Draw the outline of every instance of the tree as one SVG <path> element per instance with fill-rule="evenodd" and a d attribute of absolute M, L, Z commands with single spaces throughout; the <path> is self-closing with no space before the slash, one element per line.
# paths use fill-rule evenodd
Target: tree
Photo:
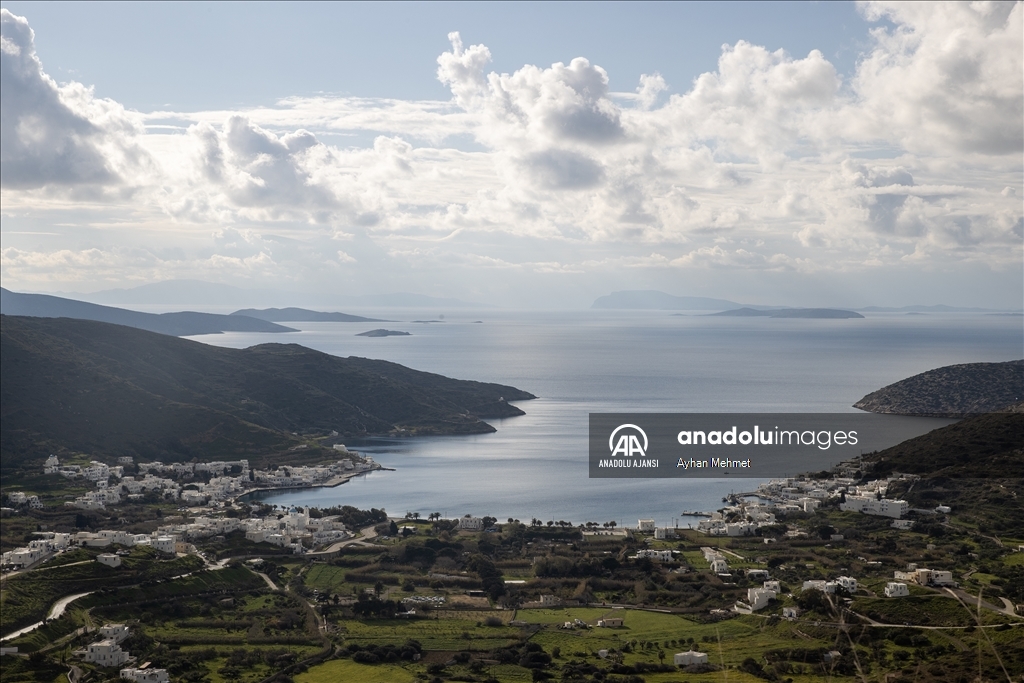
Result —
<path fill-rule="evenodd" d="M 378 599 L 385 589 L 385 586 L 382 581 L 377 581 L 374 586 L 374 592 Z"/>
<path fill-rule="evenodd" d="M 396 523 L 392 520 L 389 526 L 389 534 L 392 536 L 397 536 L 399 531 Z"/>

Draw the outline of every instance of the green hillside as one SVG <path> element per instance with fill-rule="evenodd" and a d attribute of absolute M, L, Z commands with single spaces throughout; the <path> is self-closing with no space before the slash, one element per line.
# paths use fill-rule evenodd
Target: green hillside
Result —
<path fill-rule="evenodd" d="M 83 320 L 0 316 L 2 374 L 0 447 L 5 470 L 30 456 L 65 450 L 179 460 L 195 457 L 236 457 L 283 450 L 299 442 L 294 434 L 322 435 L 336 429 L 342 436 L 385 434 L 401 429 L 417 434 L 488 433 L 494 429 L 481 419 L 523 414 L 507 402 L 534 397 L 513 387 L 452 379 L 383 361 L 336 357 L 293 344 L 265 344 L 241 350 L 223 348 L 122 326 Z"/>

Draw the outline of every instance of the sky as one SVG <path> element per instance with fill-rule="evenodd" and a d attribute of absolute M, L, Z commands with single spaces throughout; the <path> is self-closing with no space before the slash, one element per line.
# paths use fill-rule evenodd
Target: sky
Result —
<path fill-rule="evenodd" d="M 0 152 L 0 280 L 15 291 L 91 292 L 181 278 L 292 292 L 296 299 L 406 291 L 518 308 L 579 308 L 614 290 L 645 289 L 773 305 L 838 306 L 938 304 L 1020 309 L 1024 304 L 1024 12 L 1020 3 L 258 3 L 7 3 L 2 4 Z"/>

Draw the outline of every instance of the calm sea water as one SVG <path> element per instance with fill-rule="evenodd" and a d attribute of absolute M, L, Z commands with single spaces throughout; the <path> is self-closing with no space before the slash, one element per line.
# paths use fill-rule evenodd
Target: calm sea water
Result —
<path fill-rule="evenodd" d="M 487 515 L 504 518 L 634 523 L 637 518 L 655 518 L 659 525 L 672 525 L 685 510 L 714 510 L 726 493 L 751 489 L 750 480 L 591 480 L 587 472 L 587 429 L 589 412 L 853 412 L 852 403 L 877 388 L 929 369 L 956 363 L 1004 361 L 1024 357 L 1024 334 L 1021 317 L 956 314 L 916 316 L 881 314 L 856 320 L 741 319 L 653 312 L 583 311 L 562 312 L 450 311 L 442 323 L 414 323 L 428 317 L 422 311 L 359 312 L 398 321 L 378 324 L 328 323 L 287 323 L 302 330 L 292 334 L 233 333 L 195 337 L 205 343 L 239 348 L 261 343 L 297 343 L 335 355 L 382 359 L 453 377 L 514 385 L 540 398 L 518 404 L 527 415 L 493 422 L 498 432 L 481 436 L 362 440 L 347 443 L 396 471 L 373 473 L 336 488 L 263 494 L 268 504 L 382 507 L 394 516 L 408 512 Z M 354 335 L 376 327 L 412 332 L 412 336 L 369 338 Z"/>

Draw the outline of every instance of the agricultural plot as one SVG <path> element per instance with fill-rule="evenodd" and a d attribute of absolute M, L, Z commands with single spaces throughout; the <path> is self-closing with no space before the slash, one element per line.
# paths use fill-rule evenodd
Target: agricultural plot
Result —
<path fill-rule="evenodd" d="M 317 590 L 323 593 L 340 593 L 345 585 L 345 576 L 351 569 L 344 567 L 315 563 L 303 574 L 303 582 L 306 587 Z"/>
<path fill-rule="evenodd" d="M 342 628 L 347 643 L 383 645 L 388 644 L 398 645 L 410 639 L 418 640 L 425 650 L 456 651 L 461 650 L 489 650 L 507 646 L 515 641 L 520 635 L 519 629 L 504 625 L 488 627 L 477 612 L 450 613 L 447 618 L 350 620 L 344 620 L 338 625 Z"/>
<path fill-rule="evenodd" d="M 364 665 L 348 660 L 333 660 L 311 668 L 307 671 L 294 677 L 295 683 L 335 683 L 339 681 L 359 681 L 363 683 L 415 683 L 418 679 L 412 671 L 402 666 L 385 664 L 375 665 Z"/>

